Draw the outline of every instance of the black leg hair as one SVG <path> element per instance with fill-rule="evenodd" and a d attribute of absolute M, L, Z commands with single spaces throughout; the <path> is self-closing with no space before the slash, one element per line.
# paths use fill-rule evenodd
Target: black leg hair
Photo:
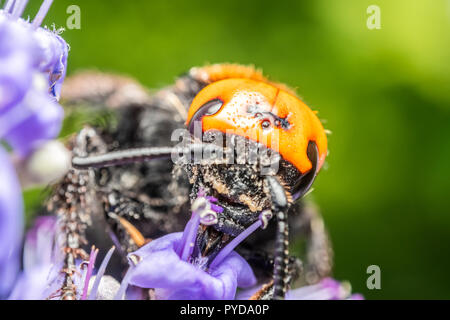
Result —
<path fill-rule="evenodd" d="M 270 191 L 272 206 L 272 212 L 277 220 L 277 224 L 275 244 L 274 263 L 273 294 L 273 299 L 277 300 L 284 299 L 288 285 L 288 273 L 289 253 L 288 249 L 289 241 L 289 228 L 287 214 L 289 207 L 289 201 L 285 189 L 275 177 L 271 176 L 267 176 L 266 179 Z"/>
<path fill-rule="evenodd" d="M 303 270 L 303 266 L 302 261 L 298 258 L 293 256 L 289 256 L 288 259 L 289 260 L 288 265 L 288 270 L 286 276 L 287 283 L 290 285 L 298 276 Z M 274 298 L 274 283 L 273 279 L 262 286 L 260 290 L 255 293 L 250 299 L 253 300 L 269 300 Z M 271 263 L 273 266 L 273 259 L 266 262 Z"/>

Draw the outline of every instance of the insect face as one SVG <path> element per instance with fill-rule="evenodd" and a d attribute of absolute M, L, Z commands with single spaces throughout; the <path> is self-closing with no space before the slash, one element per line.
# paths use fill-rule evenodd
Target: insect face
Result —
<path fill-rule="evenodd" d="M 317 146 L 319 159 L 318 168 L 322 167 L 327 151 L 327 139 L 323 128 L 317 116 L 300 100 L 290 93 L 269 83 L 247 79 L 227 79 L 210 84 L 198 93 L 191 105 L 186 123 L 191 130 L 195 122 L 201 122 L 202 133 L 212 130 L 216 130 L 226 134 L 236 134 L 260 143 L 273 150 L 280 153 L 283 159 L 289 162 L 298 169 L 300 173 L 305 173 L 312 169 L 313 163 L 308 157 L 307 150 L 310 142 L 314 142 Z"/>
<path fill-rule="evenodd" d="M 192 203 L 200 192 L 217 199 L 217 205 L 224 208 L 213 225 L 203 226 L 199 230 L 193 254 L 201 258 L 207 257 L 210 263 L 221 249 L 259 219 L 263 213 L 271 212 L 263 218 L 274 217 L 277 222 L 274 265 L 273 298 L 283 297 L 289 281 L 287 274 L 288 254 L 288 213 L 292 203 L 306 193 L 324 162 L 327 151 L 327 141 L 324 129 L 314 112 L 284 86 L 269 81 L 250 68 L 232 65 L 220 65 L 190 71 L 189 79 L 202 87 L 194 96 L 187 113 L 185 124 L 188 132 L 189 141 L 181 146 L 171 147 L 153 147 L 113 152 L 108 154 L 73 159 L 74 166 L 79 168 L 100 167 L 169 158 L 175 153 L 192 154 L 200 153 L 202 159 L 187 157 L 196 160 L 176 164 L 187 172 L 191 188 L 190 197 Z M 264 174 L 260 168 L 272 167 L 274 158 L 277 162 L 276 171 Z M 209 149 L 212 145 L 219 154 L 212 155 Z"/>

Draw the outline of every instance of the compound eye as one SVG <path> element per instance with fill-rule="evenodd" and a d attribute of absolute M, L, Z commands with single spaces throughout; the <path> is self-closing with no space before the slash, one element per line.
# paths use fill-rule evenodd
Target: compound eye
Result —
<path fill-rule="evenodd" d="M 219 112 L 223 104 L 223 101 L 219 99 L 213 99 L 206 103 L 201 107 L 199 108 L 192 118 L 188 126 L 190 132 L 193 133 L 194 129 L 195 123 L 200 122 L 203 117 L 206 116 L 210 116 L 215 114 Z"/>
<path fill-rule="evenodd" d="M 205 110 L 204 116 L 205 115 L 213 115 L 217 113 L 219 111 L 223 104 L 223 101 L 219 99 L 215 99 L 208 102 L 201 107 L 201 109 Z"/>

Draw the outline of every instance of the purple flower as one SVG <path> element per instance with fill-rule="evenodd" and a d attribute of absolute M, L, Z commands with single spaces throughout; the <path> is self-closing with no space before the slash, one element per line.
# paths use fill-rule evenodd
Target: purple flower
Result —
<path fill-rule="evenodd" d="M 363 296 L 359 294 L 351 294 L 351 285 L 347 282 L 340 282 L 331 278 L 325 278 L 316 284 L 305 286 L 294 289 L 288 291 L 285 297 L 286 300 L 364 300 Z M 249 299 L 261 289 L 262 285 L 257 285 L 253 287 L 239 292 L 236 298 L 238 300 L 245 300 Z"/>
<path fill-rule="evenodd" d="M 23 222 L 22 213 L 23 207 L 20 186 L 9 158 L 9 155 L 0 146 L 0 238 L 0 298 L 5 297 L 11 288 L 16 277 L 19 266 L 19 258 L 20 244 L 22 236 Z"/>
<path fill-rule="evenodd" d="M 40 26 L 48 11 L 53 1 L 54 0 L 44 0 L 39 11 L 32 23 L 20 18 L 29 0 L 16 0 L 13 6 L 10 4 L 15 1 L 9 0 L 6 4 L 3 10 L 0 10 L 0 60 L 2 61 L 0 71 L 0 92 L 6 93 L 9 98 L 4 101 L 0 102 L 0 110 L 4 106 L 10 104 L 19 99 L 23 98 L 26 92 L 31 87 L 33 73 L 29 71 L 44 73 L 48 84 L 49 92 L 59 101 L 61 86 L 66 74 L 66 70 L 68 51 L 68 47 L 66 43 L 58 34 L 61 30 L 50 30 L 47 28 L 41 28 Z M 9 88 L 13 91 L 5 90 Z"/>
<path fill-rule="evenodd" d="M 14 288 L 9 298 L 13 300 L 26 300 L 59 299 L 61 296 L 61 289 L 63 284 L 64 276 L 61 272 L 63 265 L 64 256 L 58 240 L 59 231 L 55 217 L 39 217 L 35 222 L 34 227 L 27 233 L 23 253 L 23 270 L 15 283 Z M 89 261 L 76 261 L 76 269 L 73 277 L 76 290 L 76 297 L 80 300 L 102 298 L 113 298 L 115 293 L 111 294 L 106 293 L 112 288 L 118 289 L 119 285 L 116 281 L 109 277 L 104 277 L 105 270 L 114 250 L 114 246 L 108 252 L 98 270 L 97 275 L 93 277 L 95 263 L 98 250 L 93 248 L 89 257 Z"/>
<path fill-rule="evenodd" d="M 58 290 L 58 284 L 57 277 L 62 266 L 63 258 L 60 251 L 55 247 L 56 223 L 55 217 L 41 217 L 36 220 L 34 227 L 27 233 L 23 253 L 23 270 L 16 282 L 13 290 L 10 299 L 19 299 L 23 300 L 36 299 L 43 299 L 49 296 Z"/>
<path fill-rule="evenodd" d="M 0 115 L 0 138 L 6 141 L 12 148 L 16 154 L 23 158 L 29 155 L 34 150 L 41 146 L 45 142 L 56 137 L 59 133 L 63 117 L 63 110 L 60 105 L 49 96 L 45 89 L 31 88 L 22 100 L 5 114 Z"/>
<path fill-rule="evenodd" d="M 198 264 L 191 263 L 181 259 L 176 250 L 182 243 L 182 233 L 174 233 L 155 240 L 151 242 L 132 254 L 129 259 L 138 259 L 139 263 L 132 268 L 132 273 L 129 283 L 133 285 L 145 288 L 155 288 L 158 299 L 195 299 L 199 300 L 210 299 L 234 299 L 237 287 L 246 287 L 251 286 L 255 283 L 256 279 L 250 266 L 241 256 L 234 252 L 230 253 L 217 268 L 205 270 Z"/>
<path fill-rule="evenodd" d="M 37 63 L 36 57 L 33 53 L 38 49 L 37 43 L 33 40 L 32 32 L 22 23 L 18 21 L 12 21 L 5 12 L 0 11 L 0 114 L 5 113 L 9 108 L 17 103 L 24 98 L 25 94 L 29 88 L 32 81 L 33 71 L 33 65 Z"/>
<path fill-rule="evenodd" d="M 65 76 L 68 50 L 67 44 L 56 32 L 39 27 L 53 0 L 45 0 L 32 23 L 20 18 L 24 10 L 28 0 L 8 0 L 3 10 L 0 10 L 0 142 L 6 142 L 17 156 L 23 159 L 27 157 L 45 142 L 56 137 L 59 132 L 63 116 L 63 108 L 57 103 L 60 93 L 61 84 Z M 0 177 L 2 184 L 0 195 L 0 298 L 7 296 L 18 271 L 20 242 L 22 236 L 23 214 L 21 192 L 14 168 L 10 161 L 10 156 L 0 145 Z"/>
<path fill-rule="evenodd" d="M 23 0 L 17 0 L 12 7 L 8 1 L 4 10 L 0 11 L 0 138 L 8 142 L 18 155 L 24 157 L 45 141 L 56 136 L 59 132 L 63 116 L 63 109 L 57 102 L 60 96 L 61 85 L 66 73 L 68 47 L 64 40 L 54 31 L 39 27 L 53 0 L 45 0 L 32 24 L 20 18 L 27 1 Z"/>
<path fill-rule="evenodd" d="M 240 255 L 226 247 L 222 250 L 226 253 L 215 257 L 221 259 L 216 264 L 214 260 L 208 268 L 201 258 L 191 258 L 192 250 L 199 225 L 216 223 L 217 213 L 223 209 L 211 203 L 216 199 L 209 197 L 200 197 L 193 203 L 193 214 L 183 233 L 173 233 L 152 241 L 135 252 L 128 255 L 130 262 L 130 268 L 123 282 L 117 297 L 121 298 L 128 283 L 143 288 L 155 288 L 156 299 L 234 299 L 238 287 L 244 288 L 251 287 L 256 283 L 256 279 L 250 266 Z"/>
<path fill-rule="evenodd" d="M 339 282 L 331 278 L 323 278 L 319 283 L 312 285 L 302 287 L 288 291 L 286 295 L 286 300 L 348 300 L 346 299 L 355 300 L 361 300 L 364 298 L 359 294 L 355 294 L 351 295 L 351 285 L 347 282 Z"/>
<path fill-rule="evenodd" d="M 152 241 L 138 250 L 128 255 L 130 267 L 122 282 L 121 288 L 115 298 L 122 298 L 128 283 L 138 287 L 155 289 L 155 299 L 193 299 L 197 300 L 212 299 L 248 299 L 262 287 L 257 281 L 249 264 L 238 254 L 232 250 L 249 235 L 259 227 L 264 227 L 264 222 L 270 219 L 266 212 L 262 213 L 260 219 L 235 238 L 219 252 L 208 267 L 206 258 L 192 257 L 195 238 L 200 224 L 209 225 L 217 222 L 217 213 L 222 212 L 222 208 L 214 204 L 215 198 L 205 196 L 202 191 L 192 206 L 193 214 L 183 233 L 173 233 Z M 287 293 L 286 299 L 293 300 L 305 300 L 362 299 L 362 295 L 350 295 L 350 286 L 346 283 L 342 283 L 327 277 L 317 284 L 292 290 Z M 238 287 L 244 289 L 236 293 Z"/>

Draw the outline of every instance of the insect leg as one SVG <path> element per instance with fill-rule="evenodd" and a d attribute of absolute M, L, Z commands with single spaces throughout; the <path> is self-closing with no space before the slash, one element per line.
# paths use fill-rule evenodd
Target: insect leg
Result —
<path fill-rule="evenodd" d="M 112 233 L 113 237 L 113 241 L 119 252 L 125 256 L 129 253 L 138 249 L 153 239 L 165 234 L 171 233 L 178 229 L 178 224 L 174 228 L 174 222 L 169 219 L 167 212 L 158 210 L 143 202 L 138 199 L 129 196 L 121 192 L 112 190 L 104 193 L 101 199 L 104 212 L 104 217 L 108 226 L 108 232 Z"/>
<path fill-rule="evenodd" d="M 273 299 L 283 299 L 287 290 L 288 284 L 288 273 L 289 253 L 288 249 L 289 241 L 289 230 L 287 213 L 289 208 L 289 202 L 288 197 L 284 188 L 276 178 L 272 176 L 267 176 L 266 179 L 270 192 L 272 203 L 271 210 L 277 220 L 277 224 L 275 244 L 274 265 L 274 273 L 273 286 L 274 288 Z"/>
<path fill-rule="evenodd" d="M 297 277 L 303 270 L 302 261 L 296 257 L 290 255 L 288 266 L 288 271 L 286 277 L 288 284 L 294 281 Z M 250 297 L 250 300 L 268 300 L 274 298 L 274 280 L 272 280 L 262 286 L 260 290 L 259 290 L 254 294 Z M 266 262 L 273 264 L 273 258 Z"/>
<path fill-rule="evenodd" d="M 92 179 L 88 172 L 81 172 L 72 168 L 66 175 L 55 187 L 52 195 L 47 203 L 47 211 L 56 214 L 58 229 L 58 233 L 56 245 L 61 250 L 64 255 L 64 262 L 61 271 L 64 275 L 64 280 L 61 286 L 62 294 L 62 299 L 72 299 L 77 297 L 74 278 L 76 267 L 76 260 L 80 258 L 85 260 L 87 255 L 81 248 L 87 244 L 86 231 L 91 224 L 93 212 L 97 211 L 95 189 L 91 188 Z M 84 155 L 94 148 L 97 150 L 104 150 L 104 143 L 102 139 L 92 128 L 86 127 L 81 131 L 71 143 L 74 154 L 78 156 Z"/>

